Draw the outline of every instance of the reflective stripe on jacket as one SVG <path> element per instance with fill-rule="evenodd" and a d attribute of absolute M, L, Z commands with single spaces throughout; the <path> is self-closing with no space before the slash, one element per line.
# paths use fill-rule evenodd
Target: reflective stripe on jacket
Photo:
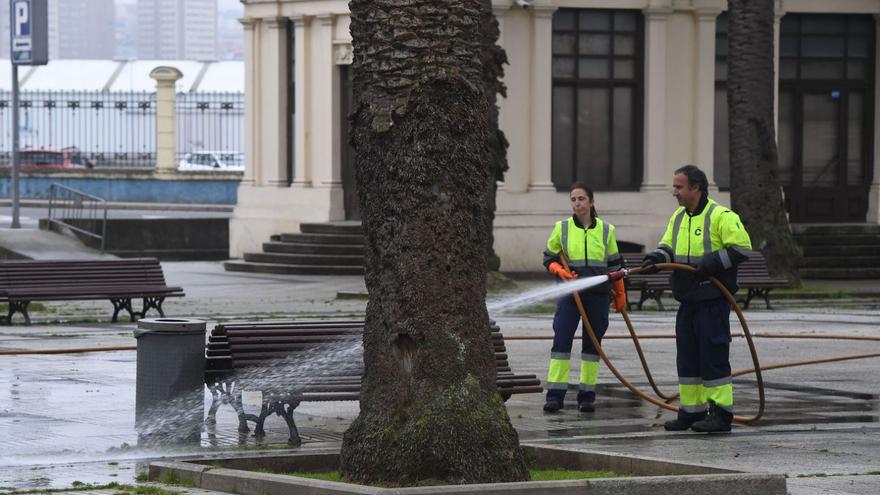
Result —
<path fill-rule="evenodd" d="M 618 249 L 615 234 L 615 228 L 612 224 L 605 222 L 600 217 L 595 217 L 592 225 L 584 228 L 573 214 L 569 219 L 557 221 L 547 243 L 546 249 L 544 253 L 544 266 L 548 267 L 553 262 L 561 262 L 560 253 L 564 253 L 569 263 L 569 267 L 581 277 L 605 274 L 611 271 L 619 270 L 622 266 L 622 259 Z M 610 289 L 610 284 L 605 283 L 592 290 L 596 292 L 603 291 L 607 293 Z"/>
<path fill-rule="evenodd" d="M 732 293 L 738 289 L 736 281 L 737 272 L 736 265 L 748 258 L 751 248 L 751 241 L 738 215 L 731 210 L 719 205 L 712 200 L 704 197 L 696 212 L 688 213 L 684 207 L 679 207 L 670 219 L 667 229 L 654 253 L 660 254 L 666 261 L 686 264 L 696 267 L 703 265 L 710 274 L 718 278 Z M 697 301 L 713 299 L 723 295 L 708 279 L 697 283 L 692 272 L 677 270 L 670 275 L 674 298 L 680 301 Z"/>

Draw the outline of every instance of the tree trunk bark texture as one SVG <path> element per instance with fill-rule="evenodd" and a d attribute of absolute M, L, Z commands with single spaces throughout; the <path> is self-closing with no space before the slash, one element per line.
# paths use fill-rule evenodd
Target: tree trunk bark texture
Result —
<path fill-rule="evenodd" d="M 489 192 L 486 217 L 487 247 L 487 266 L 490 271 L 499 271 L 501 261 L 494 251 L 494 222 L 496 206 L 497 181 L 503 181 L 505 172 L 509 169 L 506 154 L 509 144 L 504 133 L 499 127 L 499 110 L 496 103 L 497 95 L 506 96 L 506 88 L 502 80 L 504 73 L 504 64 L 508 63 L 506 52 L 496 43 L 500 35 L 499 25 L 492 8 L 492 0 L 480 0 L 482 28 L 481 33 L 483 44 L 481 58 L 483 82 L 489 106 L 490 160 Z"/>
<path fill-rule="evenodd" d="M 732 208 L 739 213 L 752 239 L 753 249 L 763 251 L 771 272 L 776 275 L 784 275 L 799 284 L 797 271 L 798 249 L 793 238 L 784 206 L 782 190 L 778 175 L 778 161 L 774 125 L 774 0 L 728 0 L 729 25 L 728 90 L 731 188 Z"/>
<path fill-rule="evenodd" d="M 481 9 L 479 0 L 351 0 L 350 5 L 354 55 L 353 76 L 355 108 L 352 118 L 352 134 L 366 242 L 366 285 L 369 293 L 364 336 L 364 364 L 360 414 L 344 435 L 340 469 L 347 480 L 363 483 L 385 482 L 393 485 L 450 484 L 527 480 L 528 474 L 516 435 L 495 385 L 495 366 L 485 302 L 486 223 L 490 167 L 489 107 L 481 76 Z"/>

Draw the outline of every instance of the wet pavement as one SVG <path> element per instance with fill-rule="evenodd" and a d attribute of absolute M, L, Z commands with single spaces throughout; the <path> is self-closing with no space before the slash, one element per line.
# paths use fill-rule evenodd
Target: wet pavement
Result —
<path fill-rule="evenodd" d="M 730 436 L 664 432 L 661 424 L 673 414 L 638 400 L 601 366 L 599 396 L 596 413 L 580 414 L 571 402 L 560 414 L 543 414 L 541 394 L 515 395 L 506 405 L 523 442 L 637 455 L 751 471 L 787 474 L 790 494 L 880 494 L 880 357 L 766 371 L 766 417 L 752 426 L 736 426 Z M 241 450 L 286 449 L 287 429 L 281 417 L 267 420 L 267 436 L 261 440 L 237 432 L 237 419 L 229 405 L 220 409 L 214 434 L 203 433 L 200 446 L 156 449 L 140 448 L 134 426 L 136 353 L 132 350 L 93 353 L 0 355 L 0 494 L 30 489 L 67 488 L 76 481 L 88 483 L 134 483 L 140 468 L 151 459 L 184 457 Z M 308 277 L 225 273 L 218 263 L 163 263 L 169 284 L 184 286 L 188 297 L 165 302 L 168 316 L 202 316 L 212 323 L 234 319 L 305 317 L 346 317 L 363 312 L 365 300 L 336 298 L 336 293 L 363 291 L 363 281 L 357 277 Z M 133 323 L 107 324 L 111 306 L 106 302 L 50 303 L 34 313 L 35 326 L 0 326 L 0 351 L 135 345 Z M 746 313 L 751 330 L 757 334 L 879 336 L 880 310 L 874 305 L 839 300 L 808 304 L 780 304 L 776 311 L 751 310 Z M 549 344 L 551 314 L 494 315 L 507 339 L 509 360 L 515 372 L 545 375 Z M 880 351 L 879 341 L 756 338 L 762 365 Z M 295 414 L 306 449 L 340 445 L 342 433 L 357 414 L 356 402 L 303 403 Z M 641 342 L 661 390 L 675 391 L 674 339 L 652 338 Z M 610 338 L 605 340 L 605 350 L 624 375 L 645 390 L 649 390 L 630 341 Z M 644 311 L 630 315 L 640 335 L 669 337 L 673 330 L 674 312 Z M 734 379 L 737 413 L 750 416 L 756 410 L 758 397 L 754 374 Z M 735 369 L 752 367 L 744 339 L 735 338 L 731 362 Z M 624 336 L 627 330 L 619 316 L 613 316 L 609 337 Z"/>

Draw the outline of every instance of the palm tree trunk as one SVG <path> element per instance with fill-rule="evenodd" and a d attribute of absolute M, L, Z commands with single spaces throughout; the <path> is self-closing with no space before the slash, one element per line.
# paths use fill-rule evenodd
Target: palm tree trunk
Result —
<path fill-rule="evenodd" d="M 754 249 L 760 249 L 767 259 L 771 274 L 787 276 L 798 284 L 799 280 L 797 271 L 798 249 L 793 238 L 784 206 L 782 191 L 778 176 L 778 161 L 774 125 L 774 0 L 728 0 L 729 28 L 728 34 L 729 46 L 728 89 L 731 189 L 732 207 L 739 213 L 751 237 Z"/>
<path fill-rule="evenodd" d="M 364 339 L 364 365 L 360 414 L 344 435 L 340 469 L 346 480 L 411 485 L 429 480 L 442 483 L 465 483 L 526 480 L 528 475 L 516 433 L 495 387 L 495 368 L 485 303 L 486 214 L 490 167 L 489 107 L 481 76 L 481 16 L 479 0 L 352 0 L 350 4 L 354 57 L 352 134 L 366 242 L 366 285 L 369 292 Z"/>
<path fill-rule="evenodd" d="M 487 265 L 489 270 L 496 271 L 500 269 L 500 260 L 494 249 L 494 220 L 496 207 L 497 181 L 503 181 L 504 174 L 508 169 L 506 153 L 509 144 L 504 133 L 499 127 L 499 110 L 496 103 L 497 95 L 506 96 L 506 88 L 502 80 L 504 73 L 504 66 L 508 61 L 505 50 L 496 43 L 500 34 L 499 25 L 492 8 L 492 0 L 480 0 L 482 26 L 481 31 L 483 47 L 481 55 L 483 82 L 489 106 L 490 158 L 488 163 L 490 167 L 489 185 L 490 189 L 488 197 L 486 223 L 485 229 L 488 237 L 487 248 Z"/>

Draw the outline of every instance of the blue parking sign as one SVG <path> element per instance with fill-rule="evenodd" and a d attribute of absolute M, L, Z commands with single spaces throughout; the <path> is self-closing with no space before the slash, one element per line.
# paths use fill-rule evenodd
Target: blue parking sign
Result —
<path fill-rule="evenodd" d="M 48 43 L 47 0 L 10 0 L 10 35 L 11 61 L 17 65 L 45 65 L 48 61 Z"/>

